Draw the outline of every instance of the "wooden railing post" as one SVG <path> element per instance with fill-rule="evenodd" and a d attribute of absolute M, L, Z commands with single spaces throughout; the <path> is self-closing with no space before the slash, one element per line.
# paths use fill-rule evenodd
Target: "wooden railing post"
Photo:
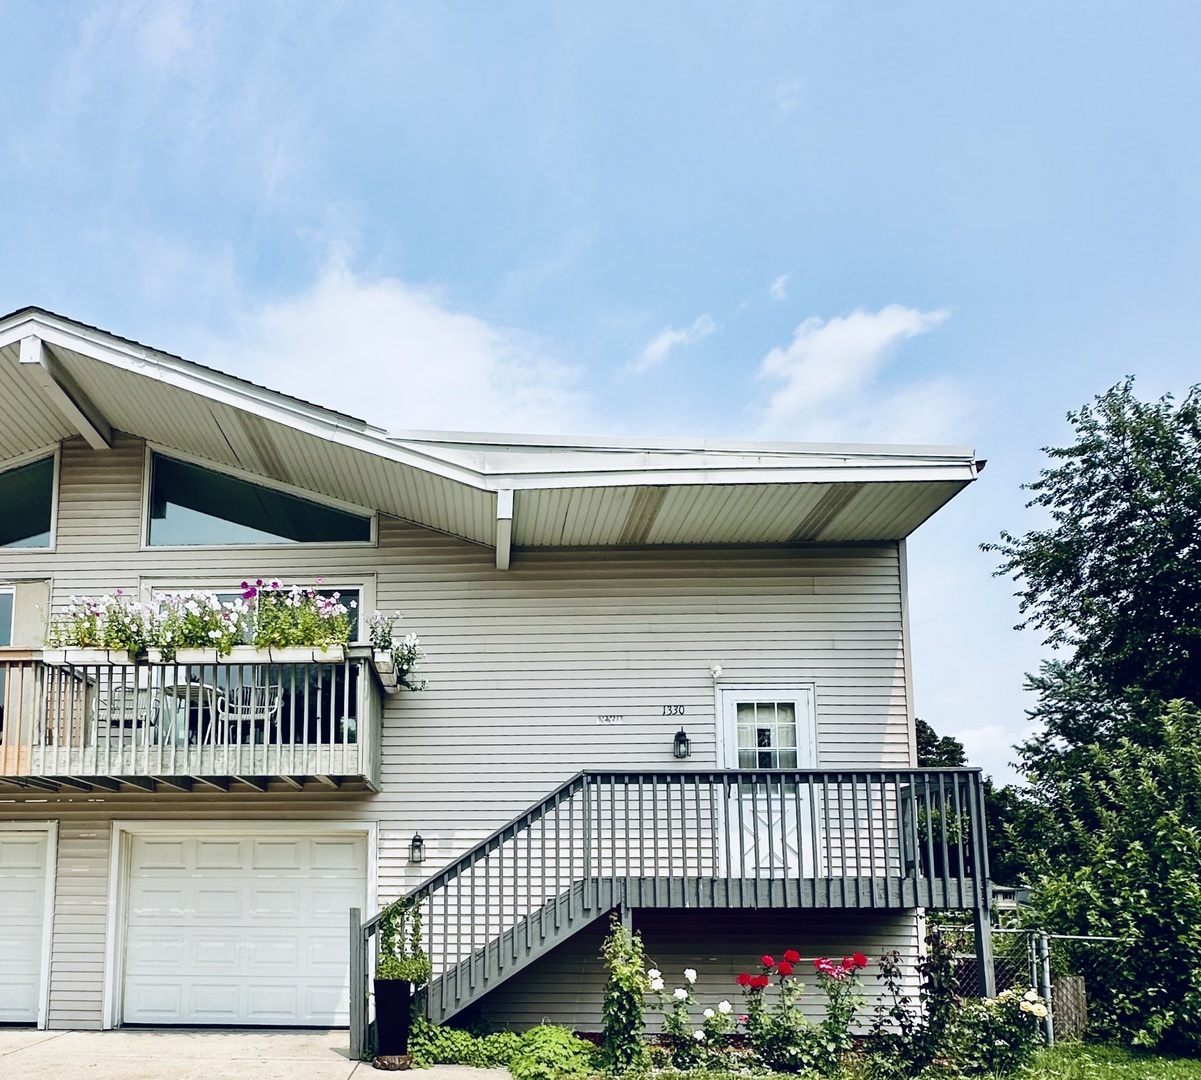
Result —
<path fill-rule="evenodd" d="M 354 1060 L 359 1060 L 364 1052 L 366 1041 L 367 996 L 368 992 L 361 908 L 351 908 L 349 914 L 350 971 L 349 976 L 349 1013 L 350 1057 Z"/>

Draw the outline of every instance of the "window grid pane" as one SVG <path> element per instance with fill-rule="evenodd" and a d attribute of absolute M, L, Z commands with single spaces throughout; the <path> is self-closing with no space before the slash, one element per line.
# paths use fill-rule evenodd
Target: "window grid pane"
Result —
<path fill-rule="evenodd" d="M 791 702 L 765 702 L 743 703 L 736 704 L 736 738 L 739 768 L 796 768 L 798 760 L 798 737 L 795 705 Z"/>

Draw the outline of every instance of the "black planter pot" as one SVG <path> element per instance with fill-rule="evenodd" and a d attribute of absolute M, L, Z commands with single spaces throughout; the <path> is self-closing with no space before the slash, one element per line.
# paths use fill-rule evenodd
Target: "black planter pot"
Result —
<path fill-rule="evenodd" d="M 412 984 L 405 980 L 381 979 L 376 978 L 374 983 L 378 1052 L 379 1057 L 407 1055 L 412 1021 Z"/>

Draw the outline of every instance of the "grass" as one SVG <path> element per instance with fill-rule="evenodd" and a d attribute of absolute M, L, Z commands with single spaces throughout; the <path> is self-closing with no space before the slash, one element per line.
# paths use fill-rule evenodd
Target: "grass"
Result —
<path fill-rule="evenodd" d="M 1040 1051 L 1035 1063 L 1021 1074 L 1021 1080 L 1201 1080 L 1201 1060 L 1163 1057 L 1157 1055 L 1136 1053 L 1117 1048 L 1068 1044 Z"/>

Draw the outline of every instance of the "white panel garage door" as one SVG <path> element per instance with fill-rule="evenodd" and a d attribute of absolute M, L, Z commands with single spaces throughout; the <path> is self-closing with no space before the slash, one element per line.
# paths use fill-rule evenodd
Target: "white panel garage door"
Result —
<path fill-rule="evenodd" d="M 0 831 L 0 980 L 0 1023 L 35 1023 L 38 1017 L 44 938 L 48 836 L 45 831 L 27 832 Z"/>
<path fill-rule="evenodd" d="M 349 1022 L 348 909 L 365 906 L 366 840 L 362 835 L 315 834 L 311 835 L 207 836 L 135 835 L 130 843 L 122 1020 L 126 1023 L 175 1024 L 345 1026 Z"/>

